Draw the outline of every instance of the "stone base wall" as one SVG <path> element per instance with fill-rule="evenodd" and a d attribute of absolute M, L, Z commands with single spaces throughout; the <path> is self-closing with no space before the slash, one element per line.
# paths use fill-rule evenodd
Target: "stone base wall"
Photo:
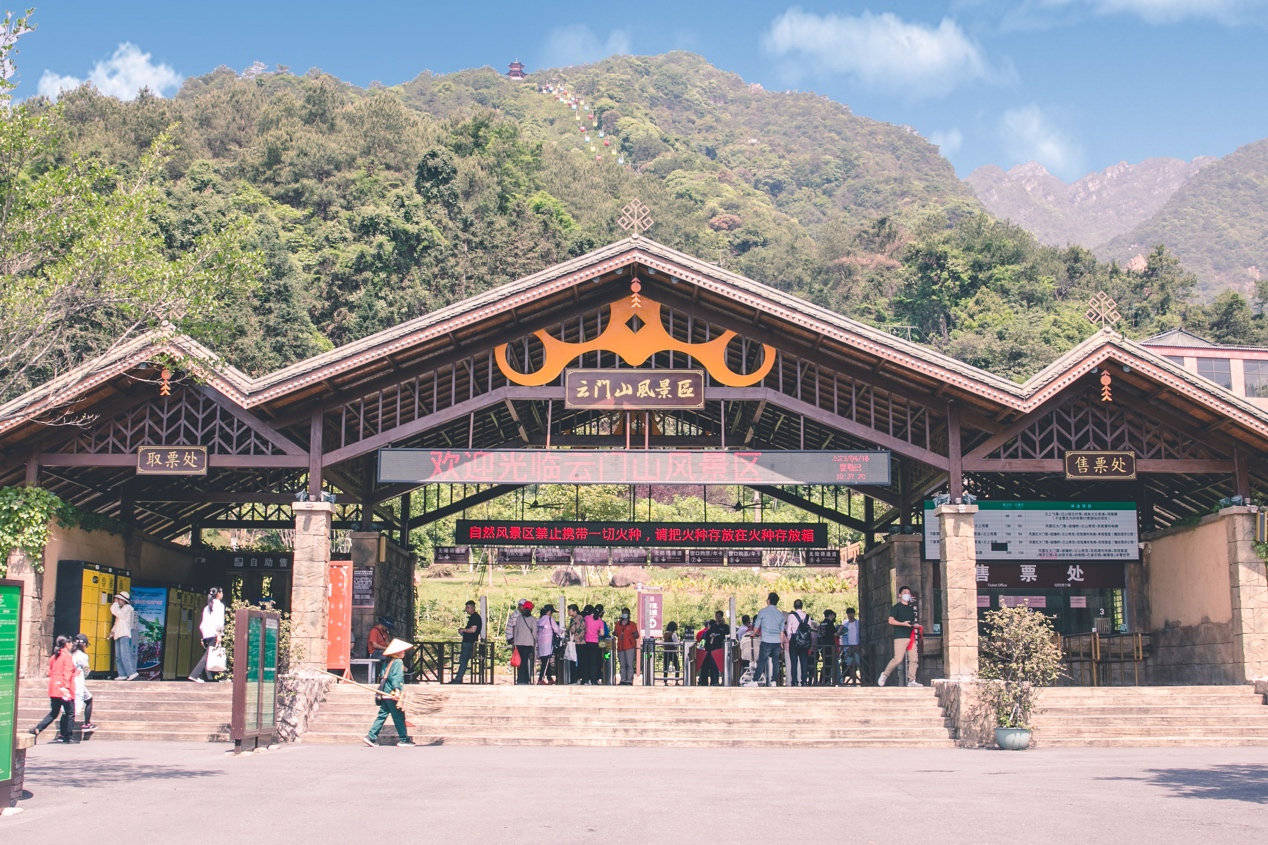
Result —
<path fill-rule="evenodd" d="M 1213 622 L 1208 619 L 1196 625 L 1169 625 L 1153 632 L 1153 655 L 1147 662 L 1146 676 L 1149 684 L 1166 685 L 1209 684 L 1229 684 L 1241 682 L 1236 673 L 1232 624 L 1228 622 Z"/>
<path fill-rule="evenodd" d="M 870 684 L 893 656 L 891 632 L 886 621 L 897 598 L 898 587 L 907 584 L 921 596 L 921 617 L 932 630 L 935 562 L 922 560 L 920 536 L 907 534 L 891 536 L 883 543 L 861 556 L 858 563 L 858 581 L 861 645 L 870 677 L 864 681 Z M 942 640 L 934 635 L 925 638 L 921 651 L 917 679 L 926 684 L 943 674 Z"/>
<path fill-rule="evenodd" d="M 279 739 L 284 742 L 294 742 L 302 736 L 335 682 L 335 678 L 328 673 L 309 670 L 298 670 L 279 677 L 278 692 L 277 730 Z"/>
<path fill-rule="evenodd" d="M 934 691 L 945 717 L 952 722 L 957 745 L 961 747 L 977 748 L 994 746 L 994 721 L 988 708 L 982 704 L 979 694 L 980 682 L 938 679 L 933 682 Z"/>

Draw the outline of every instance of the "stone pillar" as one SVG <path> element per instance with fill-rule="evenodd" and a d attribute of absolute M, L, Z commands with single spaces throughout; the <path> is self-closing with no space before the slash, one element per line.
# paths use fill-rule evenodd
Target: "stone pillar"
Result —
<path fill-rule="evenodd" d="M 1227 530 L 1229 577 L 1231 596 L 1234 678 L 1239 681 L 1251 682 L 1268 678 L 1268 580 L 1265 562 L 1254 549 L 1254 509 L 1242 506 L 1225 508 L 1219 512 Z"/>
<path fill-rule="evenodd" d="M 325 671 L 328 651 L 330 536 L 334 504 L 318 501 L 293 503 L 296 528 L 292 569 L 291 611 L 292 617 L 292 670 L 300 669 Z"/>
<path fill-rule="evenodd" d="M 48 655 L 52 645 L 52 635 L 45 618 L 43 596 L 44 572 L 36 572 L 24 553 L 14 549 L 9 555 L 7 563 L 8 578 L 20 581 L 23 585 L 22 627 L 21 634 L 21 652 L 19 656 L 19 678 L 41 677 L 47 674 Z"/>
<path fill-rule="evenodd" d="M 952 680 L 967 680 L 975 677 L 978 669 L 977 590 L 974 516 L 978 509 L 975 505 L 947 505 L 936 507 L 933 515 L 939 522 L 941 533 L 940 583 L 942 611 L 942 639 L 945 677 Z"/>

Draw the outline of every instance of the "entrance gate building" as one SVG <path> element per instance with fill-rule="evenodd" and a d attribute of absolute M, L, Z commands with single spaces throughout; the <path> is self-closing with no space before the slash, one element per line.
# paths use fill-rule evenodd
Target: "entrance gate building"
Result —
<path fill-rule="evenodd" d="M 198 552 L 201 531 L 215 527 L 277 528 L 295 532 L 288 573 L 295 665 L 325 668 L 331 530 L 352 528 L 353 564 L 377 567 L 374 611 L 412 625 L 414 593 L 408 538 L 413 528 L 535 483 L 574 483 L 550 456 L 599 449 L 666 459 L 700 452 L 716 468 L 742 454 L 781 453 L 782 472 L 756 474 L 739 483 L 861 533 L 867 550 L 858 568 L 865 638 L 884 640 L 884 619 L 899 582 L 916 587 L 929 628 L 930 673 L 960 679 L 976 672 L 978 609 L 1025 596 L 1044 598 L 1071 625 L 1086 625 L 1103 610 L 1115 627 L 1155 633 L 1155 679 L 1229 683 L 1268 675 L 1268 584 L 1253 542 L 1253 497 L 1268 481 L 1268 413 L 1106 328 L 1020 385 L 640 237 L 635 236 L 257 379 L 237 371 L 188 338 L 155 333 L 126 344 L 0 408 L 0 485 L 43 485 L 82 511 L 116 519 L 114 541 L 77 529 L 55 529 L 42 562 L 11 555 L 10 574 L 28 584 L 25 674 L 37 673 L 53 630 L 59 561 L 87 561 L 128 571 L 135 581 L 203 587 L 226 576 Z M 1138 553 L 1107 556 L 1097 544 L 1021 557 L 975 537 L 1003 503 L 1036 509 L 1070 508 L 1075 517 L 1112 502 L 1132 511 Z M 546 456 L 537 473 L 471 476 L 401 471 L 398 452 L 459 463 L 483 460 L 495 449 Z M 798 461 L 807 456 L 854 456 L 836 478 Z M 596 403 L 593 391 L 603 377 L 612 402 Z M 639 404 L 641 390 L 674 394 Z M 705 484 L 718 477 L 707 472 L 678 483 Z M 885 472 L 859 469 L 860 454 Z"/>

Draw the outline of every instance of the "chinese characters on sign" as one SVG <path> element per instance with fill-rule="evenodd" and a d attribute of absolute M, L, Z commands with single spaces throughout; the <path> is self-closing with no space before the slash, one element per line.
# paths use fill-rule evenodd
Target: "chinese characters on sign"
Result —
<path fill-rule="evenodd" d="M 375 604 L 375 569 L 371 567 L 354 567 L 352 573 L 352 599 L 351 608 L 373 608 Z"/>
<path fill-rule="evenodd" d="M 205 566 L 228 569 L 264 569 L 287 570 L 291 568 L 292 555 L 287 552 L 235 552 L 223 550 L 212 550 L 204 549 L 195 556 L 195 562 L 200 568 Z"/>
<path fill-rule="evenodd" d="M 835 549 L 807 549 L 805 552 L 805 565 L 809 567 L 839 567 L 841 562 L 840 559 L 840 548 Z"/>
<path fill-rule="evenodd" d="M 638 627 L 644 636 L 659 637 L 663 634 L 663 597 L 660 592 L 638 591 Z"/>
<path fill-rule="evenodd" d="M 992 562 L 976 564 L 976 580 L 979 588 L 1013 588 L 1032 587 L 1040 589 L 1120 588 L 1125 586 L 1125 573 L 1122 565 L 1114 563 L 1077 564 L 1057 563 L 1007 563 Z"/>
<path fill-rule="evenodd" d="M 891 453 L 884 451 L 837 452 L 831 451 L 616 450 L 535 450 L 529 449 L 475 450 L 399 448 L 379 450 L 378 483 L 469 483 L 664 484 L 770 485 L 795 484 L 886 485 L 890 483 Z"/>
<path fill-rule="evenodd" d="M 1065 478 L 1069 480 L 1095 479 L 1106 480 L 1131 480 L 1136 478 L 1135 454 L 1129 451 L 1066 451 L 1064 457 Z"/>
<path fill-rule="evenodd" d="M 206 475 L 208 467 L 207 446 L 139 446 L 137 453 L 137 475 Z"/>
<path fill-rule="evenodd" d="M 434 548 L 434 562 L 440 564 L 466 564 L 470 563 L 469 547 L 465 546 L 439 546 Z"/>
<path fill-rule="evenodd" d="M 1130 502 L 980 501 L 974 519 L 976 557 L 978 561 L 1003 560 L 1037 561 L 1048 560 L 1137 560 L 1139 555 L 1136 504 Z M 940 556 L 940 527 L 931 501 L 925 501 L 924 509 L 925 558 L 937 560 Z"/>
<path fill-rule="evenodd" d="M 20 581 L 0 581 L 0 784 L 8 785 L 13 776 L 14 741 L 18 691 L 18 657 L 20 637 L 23 588 Z"/>
<path fill-rule="evenodd" d="M 458 519 L 455 530 L 456 541 L 476 545 L 502 545 L 518 543 L 534 543 L 575 546 L 664 546 L 698 548 L 761 547 L 768 548 L 824 548 L 827 544 L 827 525 L 820 523 L 669 523 L 647 522 L 466 520 Z"/>
<path fill-rule="evenodd" d="M 571 369 L 564 373 L 565 403 L 567 408 L 636 410 L 659 409 L 698 409 L 704 407 L 704 370 Z"/>

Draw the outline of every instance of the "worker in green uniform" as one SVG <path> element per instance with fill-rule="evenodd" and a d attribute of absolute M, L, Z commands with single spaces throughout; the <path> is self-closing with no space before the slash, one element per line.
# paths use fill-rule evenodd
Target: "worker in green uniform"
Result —
<path fill-rule="evenodd" d="M 365 744 L 372 747 L 378 747 L 378 735 L 388 718 L 392 719 L 399 738 L 398 747 L 414 747 L 415 744 L 408 734 L 404 712 L 399 705 L 403 696 L 404 674 L 403 657 L 413 646 L 409 643 L 399 639 L 393 639 L 383 651 L 383 656 L 388 662 L 379 685 L 376 700 L 379 706 L 379 711 L 368 733 L 364 739 Z"/>

